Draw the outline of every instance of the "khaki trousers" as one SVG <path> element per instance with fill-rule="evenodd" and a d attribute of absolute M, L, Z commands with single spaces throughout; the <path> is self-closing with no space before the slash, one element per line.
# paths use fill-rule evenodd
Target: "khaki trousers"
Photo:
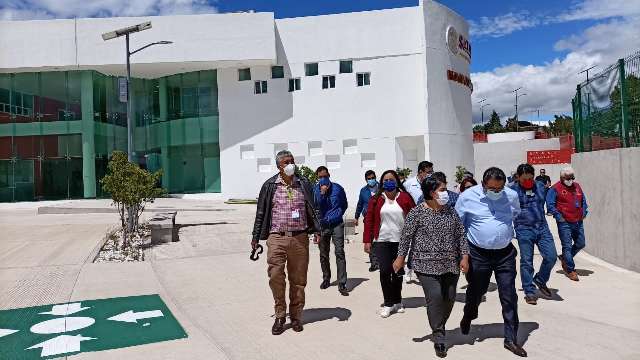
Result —
<path fill-rule="evenodd" d="M 289 278 L 289 314 L 292 319 L 302 320 L 302 313 L 305 303 L 305 289 L 307 282 L 307 275 L 309 260 L 309 239 L 307 233 L 302 233 L 292 237 L 282 236 L 278 234 L 270 234 L 267 240 L 267 256 L 269 283 L 273 296 L 275 304 L 275 316 L 283 319 L 286 315 L 286 284 L 285 265 Z"/>

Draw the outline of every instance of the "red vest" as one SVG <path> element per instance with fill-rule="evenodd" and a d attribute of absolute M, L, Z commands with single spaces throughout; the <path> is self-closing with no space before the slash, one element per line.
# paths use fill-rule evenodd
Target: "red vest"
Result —
<path fill-rule="evenodd" d="M 583 220 L 584 209 L 583 208 L 583 200 L 584 196 L 580 186 L 575 180 L 572 187 L 565 186 L 560 180 L 553 187 L 557 193 L 556 202 L 556 207 L 564 219 L 568 222 L 577 222 Z"/>

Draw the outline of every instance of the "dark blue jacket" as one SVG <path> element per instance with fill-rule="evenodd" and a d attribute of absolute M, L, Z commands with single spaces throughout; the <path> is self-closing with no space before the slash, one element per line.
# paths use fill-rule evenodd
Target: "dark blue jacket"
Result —
<path fill-rule="evenodd" d="M 365 216 L 366 216 L 368 203 L 372 195 L 371 194 L 371 188 L 367 185 L 366 185 L 362 188 L 361 188 L 357 205 L 355 215 L 355 219 L 359 219 L 360 215 Z"/>
<path fill-rule="evenodd" d="M 530 195 L 516 182 L 510 186 L 518 195 L 520 204 L 521 212 L 513 221 L 515 229 L 522 228 L 530 228 L 542 226 L 547 226 L 544 208 L 545 200 L 545 194 L 546 190 L 545 185 L 541 182 L 535 180 L 535 185 Z"/>
<path fill-rule="evenodd" d="M 333 227 L 343 223 L 343 216 L 348 207 L 348 204 L 345 191 L 341 185 L 332 182 L 327 192 L 323 196 L 321 193 L 319 184 L 314 185 L 314 199 L 316 207 L 319 209 L 320 215 L 320 223 L 323 228 Z"/>

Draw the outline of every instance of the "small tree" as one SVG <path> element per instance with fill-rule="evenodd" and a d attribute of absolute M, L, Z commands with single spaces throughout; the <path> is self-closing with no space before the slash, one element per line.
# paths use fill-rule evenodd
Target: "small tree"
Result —
<path fill-rule="evenodd" d="M 506 131 L 501 123 L 500 117 L 495 110 L 494 110 L 491 115 L 489 121 L 485 126 L 485 130 L 487 134 L 497 133 L 501 133 Z"/>
<path fill-rule="evenodd" d="M 411 175 L 412 171 L 410 168 L 401 168 L 397 167 L 396 170 L 396 171 L 400 177 L 407 179 Z"/>
<path fill-rule="evenodd" d="M 456 171 L 455 175 L 456 181 L 459 185 L 460 184 L 464 178 L 464 174 L 468 171 L 467 170 L 464 166 L 456 166 Z"/>
<path fill-rule="evenodd" d="M 318 179 L 316 174 L 314 170 L 304 165 L 300 165 L 297 169 L 296 175 L 302 177 L 306 178 L 311 184 L 315 185 Z"/>
<path fill-rule="evenodd" d="M 114 151 L 108 165 L 107 175 L 100 181 L 105 192 L 110 193 L 114 204 L 117 206 L 120 217 L 124 235 L 124 249 L 128 246 L 128 237 L 138 231 L 139 218 L 144 210 L 147 203 L 152 202 L 158 197 L 162 196 L 166 193 L 165 189 L 155 187 L 163 173 L 161 170 L 152 174 L 146 170 L 142 169 L 136 164 L 129 162 L 125 153 L 120 151 Z"/>

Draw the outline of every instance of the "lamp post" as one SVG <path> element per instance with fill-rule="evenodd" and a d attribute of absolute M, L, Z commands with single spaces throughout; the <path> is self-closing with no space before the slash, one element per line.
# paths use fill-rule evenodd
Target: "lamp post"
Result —
<path fill-rule="evenodd" d="M 133 134 L 133 112 L 130 92 L 131 82 L 131 75 L 130 56 L 153 45 L 159 45 L 172 44 L 172 41 L 159 41 L 148 44 L 134 51 L 130 51 L 130 34 L 150 29 L 152 26 L 150 21 L 131 26 L 106 33 L 102 34 L 103 41 L 106 41 L 123 36 L 125 36 L 126 46 L 126 68 L 127 72 L 126 81 L 127 122 L 127 145 L 128 161 L 133 162 L 134 153 Z"/>
<path fill-rule="evenodd" d="M 515 115 L 516 127 L 516 131 L 518 131 L 519 122 L 518 115 L 518 98 L 524 96 L 528 94 L 524 93 L 526 94 L 518 94 L 518 91 L 522 89 L 522 87 L 520 87 L 512 91 L 512 93 L 515 93 Z"/>
<path fill-rule="evenodd" d="M 488 103 L 481 105 L 481 114 L 482 124 L 484 127 L 484 112 L 483 114 L 484 107 L 492 105 Z"/>

